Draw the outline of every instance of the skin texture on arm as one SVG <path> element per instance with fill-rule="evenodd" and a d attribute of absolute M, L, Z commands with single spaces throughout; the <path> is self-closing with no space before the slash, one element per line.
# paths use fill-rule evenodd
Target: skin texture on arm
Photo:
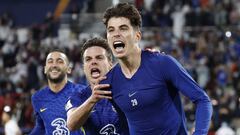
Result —
<path fill-rule="evenodd" d="M 87 101 L 85 102 L 80 106 L 79 107 L 70 109 L 67 114 L 67 126 L 72 132 L 72 130 L 76 130 L 81 128 L 88 118 L 95 104 L 96 103 L 92 102 L 88 99 L 89 100 L 85 100 Z"/>
<path fill-rule="evenodd" d="M 67 126 L 71 131 L 74 130 L 80 129 L 84 124 L 87 120 L 95 104 L 100 100 L 105 98 L 108 99 L 112 99 L 112 97 L 108 95 L 111 95 L 111 91 L 105 91 L 100 89 L 105 89 L 109 87 L 109 84 L 97 84 L 99 85 L 95 85 L 92 89 L 93 89 L 92 94 L 85 102 L 78 107 L 70 109 L 67 114 Z"/>

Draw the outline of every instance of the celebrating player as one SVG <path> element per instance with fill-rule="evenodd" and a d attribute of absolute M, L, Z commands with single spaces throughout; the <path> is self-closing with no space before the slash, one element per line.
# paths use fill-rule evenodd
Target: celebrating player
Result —
<path fill-rule="evenodd" d="M 72 92 L 79 91 L 85 87 L 83 86 L 74 84 L 68 80 L 67 74 L 71 73 L 71 68 L 69 65 L 69 61 L 67 57 L 63 52 L 59 51 L 53 51 L 48 54 L 46 60 L 46 64 L 44 69 L 44 73 L 46 74 L 48 82 L 48 86 L 42 89 L 35 93 L 32 97 L 32 102 L 35 113 L 36 119 L 36 124 L 30 135 L 44 135 L 42 134 L 49 135 L 77 135 L 82 134 L 81 131 L 70 132 L 67 126 L 66 121 L 67 117 L 64 105 L 67 101 Z"/>
<path fill-rule="evenodd" d="M 180 64 L 176 59 L 168 55 L 146 51 L 142 51 L 139 46 L 139 43 L 141 39 L 141 17 L 137 9 L 133 6 L 127 3 L 120 3 L 115 6 L 108 8 L 104 14 L 104 23 L 106 26 L 108 43 L 114 55 L 117 59 L 119 63 L 111 69 L 111 70 L 107 75 L 107 79 L 101 82 L 101 83 L 110 85 L 110 87 L 102 85 L 95 85 L 93 91 L 99 90 L 103 87 L 108 88 L 112 93 L 113 100 L 119 108 L 123 111 L 127 118 L 130 132 L 130 134 L 135 135 L 187 135 L 185 115 L 180 98 L 180 93 L 189 98 L 196 106 L 195 120 L 196 122 L 194 135 L 207 135 L 212 112 L 212 106 L 209 98 L 203 89 L 199 87 L 197 83 L 192 78 Z"/>
<path fill-rule="evenodd" d="M 92 91 L 89 87 L 79 92 L 75 92 L 68 102 L 66 106 L 68 111 L 67 116 L 68 114 L 67 124 L 70 130 L 79 129 L 82 125 L 87 135 L 97 135 L 95 134 L 104 135 L 128 135 L 129 133 L 126 120 L 122 114 L 120 117 L 120 114 L 116 112 L 116 110 L 108 99 L 111 99 L 111 91 L 98 90 Z M 110 48 L 109 48 L 106 40 L 101 38 L 94 38 L 89 40 L 83 45 L 82 52 L 82 57 L 84 65 L 84 72 L 92 88 L 93 88 L 112 67 L 112 54 Z"/>

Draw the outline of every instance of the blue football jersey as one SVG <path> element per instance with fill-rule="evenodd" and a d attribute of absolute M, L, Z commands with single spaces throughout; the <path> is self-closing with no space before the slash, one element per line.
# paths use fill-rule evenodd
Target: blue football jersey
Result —
<path fill-rule="evenodd" d="M 106 99 L 103 99 L 98 102 L 97 102 L 92 110 L 90 115 L 88 119 L 83 126 L 84 130 L 86 133 L 86 135 L 128 135 L 129 133 L 127 123 L 124 117 L 124 116 L 118 114 L 110 101 Z M 70 106 L 67 110 L 67 111 L 71 109 L 79 106 L 85 102 L 91 95 L 91 91 L 90 87 L 87 87 L 87 88 L 79 92 L 77 92 L 73 93 L 68 102 L 67 105 Z"/>
<path fill-rule="evenodd" d="M 33 95 L 32 98 L 32 104 L 35 112 L 36 120 L 36 124 L 34 128 L 30 134 L 33 135 L 80 135 L 84 134 L 79 130 L 79 131 L 70 132 L 68 128 L 67 129 L 66 121 L 67 117 L 65 109 L 65 104 L 69 98 L 71 94 L 75 91 L 81 91 L 85 86 L 78 84 L 73 84 L 72 82 L 68 81 L 67 83 L 61 91 L 57 93 L 52 92 L 49 87 L 45 87 L 45 88 L 40 90 Z"/>
<path fill-rule="evenodd" d="M 125 114 L 128 121 L 129 129 L 131 135 L 187 135 L 185 115 L 182 105 L 179 92 L 180 92 L 191 100 L 196 106 L 196 130 L 195 134 L 203 135 L 207 134 L 212 112 L 212 108 L 210 100 L 206 93 L 197 84 L 186 71 L 173 57 L 163 54 L 146 51 L 142 51 L 141 58 L 141 62 L 140 66 L 134 75 L 130 78 L 126 78 L 121 69 L 120 65 L 118 63 L 107 75 L 107 79 L 100 83 L 110 84 L 113 98 L 113 100 L 117 105 Z"/>

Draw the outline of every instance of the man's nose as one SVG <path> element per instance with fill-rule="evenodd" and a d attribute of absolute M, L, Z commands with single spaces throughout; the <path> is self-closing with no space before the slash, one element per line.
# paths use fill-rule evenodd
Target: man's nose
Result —
<path fill-rule="evenodd" d="M 120 35 L 120 30 L 115 30 L 113 35 L 115 36 L 113 37 L 119 37 Z"/>
<path fill-rule="evenodd" d="M 52 65 L 53 67 L 57 67 L 58 65 L 58 63 L 57 62 L 53 62 Z"/>
<path fill-rule="evenodd" d="M 97 60 L 96 59 L 92 59 L 91 64 L 92 65 L 96 65 L 97 64 Z"/>

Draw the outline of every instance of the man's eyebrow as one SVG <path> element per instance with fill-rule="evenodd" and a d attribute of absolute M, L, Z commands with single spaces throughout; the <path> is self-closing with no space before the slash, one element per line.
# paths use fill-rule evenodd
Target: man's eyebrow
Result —
<path fill-rule="evenodd" d="M 118 27 L 128 27 L 128 25 L 124 24 L 123 24 Z"/>
<path fill-rule="evenodd" d="M 108 26 L 107 29 L 111 29 L 115 27 L 112 26 Z"/>
<path fill-rule="evenodd" d="M 49 58 L 45 61 L 53 60 L 53 58 Z"/>

